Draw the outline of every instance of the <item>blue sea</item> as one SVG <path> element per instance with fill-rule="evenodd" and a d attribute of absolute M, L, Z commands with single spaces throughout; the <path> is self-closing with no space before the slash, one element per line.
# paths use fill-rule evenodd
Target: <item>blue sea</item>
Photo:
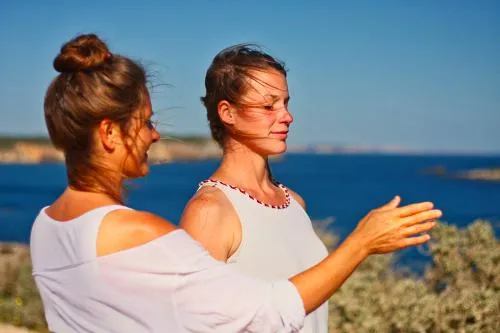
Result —
<path fill-rule="evenodd" d="M 306 202 L 308 212 L 313 220 L 334 219 L 331 229 L 343 238 L 353 229 L 358 221 L 371 209 L 383 204 L 397 194 L 401 196 L 404 203 L 430 200 L 444 213 L 443 221 L 462 227 L 479 218 L 491 220 L 498 236 L 500 227 L 500 183 L 464 180 L 437 176 L 423 172 L 427 169 L 441 166 L 452 172 L 474 168 L 500 166 L 500 156 L 415 156 L 364 154 L 317 155 L 311 154 L 287 154 L 282 159 L 272 162 L 273 177 L 303 196 Z M 0 165 L 0 241 L 28 242 L 31 224 L 39 209 L 51 203 L 63 190 L 66 183 L 64 166 L 57 164 L 36 165 Z M 128 202 L 133 208 L 154 212 L 174 222 L 179 220 L 184 206 L 196 189 L 198 182 L 210 176 L 217 166 L 218 161 L 201 161 L 166 164 L 152 166 L 149 176 L 131 183 Z M 406 250 L 400 254 L 400 262 L 414 266 L 429 260 L 422 251 Z"/>

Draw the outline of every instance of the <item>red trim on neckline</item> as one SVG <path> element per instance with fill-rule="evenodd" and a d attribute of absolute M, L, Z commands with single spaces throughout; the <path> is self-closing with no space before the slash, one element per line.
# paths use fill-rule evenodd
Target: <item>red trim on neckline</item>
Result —
<path fill-rule="evenodd" d="M 263 202 L 257 199 L 252 195 L 246 191 L 236 186 L 231 185 L 215 179 L 207 179 L 199 183 L 199 188 L 205 184 L 213 183 L 222 185 L 231 189 L 236 190 L 247 196 L 251 199 L 255 201 L 259 204 L 269 208 L 278 209 L 283 209 L 287 208 L 290 204 L 290 195 L 288 189 L 283 185 L 273 179 L 273 183 L 279 187 L 283 191 L 285 195 L 285 203 L 280 205 L 274 205 Z"/>

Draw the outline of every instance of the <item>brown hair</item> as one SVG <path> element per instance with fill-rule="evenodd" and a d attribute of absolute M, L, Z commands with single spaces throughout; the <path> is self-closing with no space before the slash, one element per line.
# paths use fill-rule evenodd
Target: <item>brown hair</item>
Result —
<path fill-rule="evenodd" d="M 206 96 L 200 98 L 207 111 L 207 116 L 212 136 L 222 148 L 226 134 L 226 129 L 219 116 L 218 111 L 218 105 L 220 101 L 225 100 L 234 104 L 243 104 L 242 97 L 249 89 L 248 79 L 255 79 L 251 72 L 257 70 L 266 70 L 273 69 L 281 73 L 286 77 L 286 71 L 285 64 L 279 60 L 262 51 L 258 46 L 251 44 L 238 44 L 222 50 L 216 55 L 207 71 L 205 79 Z"/>
<path fill-rule="evenodd" d="M 126 133 L 134 112 L 146 104 L 148 99 L 147 88 L 147 76 L 143 67 L 130 59 L 110 52 L 106 44 L 93 33 L 78 36 L 64 44 L 53 62 L 54 69 L 60 73 L 51 83 L 46 93 L 44 104 L 45 120 L 51 140 L 56 147 L 64 152 L 69 186 L 77 190 L 104 193 L 121 203 L 123 190 L 111 181 L 112 175 L 95 157 L 93 131 L 103 119 L 108 119 L 120 125 L 122 133 Z"/>

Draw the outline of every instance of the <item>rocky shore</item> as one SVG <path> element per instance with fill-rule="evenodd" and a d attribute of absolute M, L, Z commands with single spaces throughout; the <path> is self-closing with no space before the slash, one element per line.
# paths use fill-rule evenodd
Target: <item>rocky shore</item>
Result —
<path fill-rule="evenodd" d="M 437 176 L 450 178 L 472 180 L 487 181 L 496 182 L 500 182 L 500 167 L 480 168 L 476 169 L 464 170 L 456 172 L 448 170 L 443 165 L 439 165 L 423 170 L 423 173 Z"/>
<path fill-rule="evenodd" d="M 161 141 L 151 146 L 148 156 L 151 163 L 166 163 L 174 161 L 188 161 L 210 159 L 217 159 L 221 157 L 222 153 L 216 142 L 207 139 L 195 142 L 171 141 Z M 25 164 L 52 163 L 61 163 L 65 160 L 63 154 L 54 147 L 48 142 L 33 142 L 21 140 L 12 144 L 11 146 L 0 148 L 0 163 L 5 164 L 12 164 L 16 163 Z"/>
<path fill-rule="evenodd" d="M 496 168 L 478 169 L 474 169 L 459 173 L 456 175 L 460 178 L 474 180 L 495 181 L 500 182 L 500 167 Z"/>

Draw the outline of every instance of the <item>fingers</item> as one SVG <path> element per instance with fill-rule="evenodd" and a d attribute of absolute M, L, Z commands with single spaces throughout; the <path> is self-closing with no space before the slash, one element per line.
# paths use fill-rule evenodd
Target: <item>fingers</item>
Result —
<path fill-rule="evenodd" d="M 415 246 L 423 244 L 429 241 L 430 240 L 430 236 L 428 234 L 424 234 L 419 236 L 406 238 L 400 241 L 398 245 L 400 249 L 406 248 L 411 246 Z"/>
<path fill-rule="evenodd" d="M 390 201 L 384 205 L 378 208 L 382 211 L 394 209 L 398 207 L 401 201 L 401 198 L 397 195 Z"/>
<path fill-rule="evenodd" d="M 415 225 L 409 227 L 404 230 L 403 236 L 406 237 L 414 236 L 414 235 L 426 232 L 430 230 L 436 225 L 436 221 L 430 221 L 428 222 L 422 223 Z"/>
<path fill-rule="evenodd" d="M 412 204 L 398 208 L 395 209 L 390 213 L 396 215 L 394 216 L 405 217 L 410 216 L 418 213 L 432 209 L 434 206 L 432 202 L 420 202 L 422 203 L 418 203 Z"/>
<path fill-rule="evenodd" d="M 408 226 L 421 223 L 425 221 L 433 220 L 438 219 L 442 216 L 442 211 L 437 209 L 432 209 L 434 210 L 429 210 L 418 213 L 401 219 L 401 223 L 404 225 Z"/>

